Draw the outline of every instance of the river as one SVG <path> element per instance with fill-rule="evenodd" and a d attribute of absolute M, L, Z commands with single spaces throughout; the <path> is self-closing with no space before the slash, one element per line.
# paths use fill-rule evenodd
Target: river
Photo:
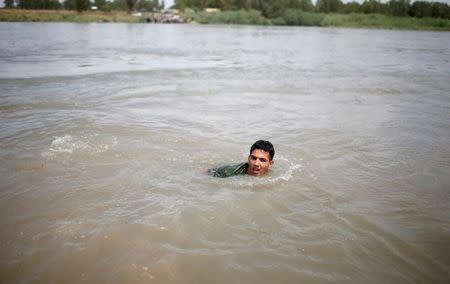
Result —
<path fill-rule="evenodd" d="M 0 282 L 11 283 L 149 283 L 316 283 L 339 282 L 368 283 L 448 283 L 450 275 L 450 35 L 444 32 L 319 28 L 185 25 L 29 23 L 0 23 Z M 271 140 L 276 150 L 273 169 L 264 177 L 238 176 L 224 179 L 209 177 L 203 173 L 213 167 L 245 161 L 251 144 L 259 139 Z"/>

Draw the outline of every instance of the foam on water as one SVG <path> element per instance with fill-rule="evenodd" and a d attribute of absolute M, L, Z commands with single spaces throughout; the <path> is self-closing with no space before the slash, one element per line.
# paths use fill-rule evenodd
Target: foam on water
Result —
<path fill-rule="evenodd" d="M 75 141 L 71 135 L 65 135 L 61 137 L 55 137 L 51 144 L 49 150 L 53 152 L 60 153 L 73 153 L 74 150 L 81 150 L 88 149 L 89 147 L 86 142 L 80 141 Z"/>
<path fill-rule="evenodd" d="M 116 145 L 118 144 L 117 138 L 113 137 L 107 141 L 98 134 L 94 134 L 77 136 L 68 134 L 61 136 L 55 136 L 50 145 L 49 149 L 41 153 L 41 156 L 45 157 L 49 157 L 54 156 L 60 154 L 72 154 L 76 153 L 97 154 L 106 152 Z"/>

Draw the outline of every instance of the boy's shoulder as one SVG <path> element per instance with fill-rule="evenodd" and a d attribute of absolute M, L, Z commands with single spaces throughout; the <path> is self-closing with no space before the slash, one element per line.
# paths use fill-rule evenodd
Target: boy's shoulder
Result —
<path fill-rule="evenodd" d="M 216 177 L 228 177 L 236 175 L 242 175 L 247 173 L 248 164 L 246 161 L 242 163 L 231 165 L 226 165 L 216 168 L 208 170 L 208 174 L 211 176 Z"/>

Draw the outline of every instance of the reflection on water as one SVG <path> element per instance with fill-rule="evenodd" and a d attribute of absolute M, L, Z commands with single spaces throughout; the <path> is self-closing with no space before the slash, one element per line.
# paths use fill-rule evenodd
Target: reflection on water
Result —
<path fill-rule="evenodd" d="M 450 133 L 449 40 L 445 33 L 302 28 L 101 24 L 23 24 L 1 23 L 0 28 L 0 140 L 1 144 L 0 161 L 0 279 L 9 282 L 100 282 L 263 283 L 336 282 L 446 282 L 450 277 L 450 193 Z M 203 174 L 207 168 L 245 161 L 250 145 L 259 138 L 273 141 L 276 151 L 274 170 L 262 178 L 240 176 L 219 180 Z"/>

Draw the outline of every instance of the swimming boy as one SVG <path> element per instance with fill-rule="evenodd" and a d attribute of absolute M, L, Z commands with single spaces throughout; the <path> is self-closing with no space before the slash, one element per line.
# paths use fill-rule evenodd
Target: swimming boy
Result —
<path fill-rule="evenodd" d="M 272 167 L 274 162 L 273 159 L 275 152 L 274 148 L 271 142 L 263 140 L 258 140 L 251 146 L 250 151 L 247 162 L 242 163 L 234 165 L 229 165 L 223 166 L 213 169 L 208 170 L 208 174 L 215 177 L 227 177 L 237 175 L 241 175 L 246 174 L 254 176 L 260 176 L 265 174 Z"/>

